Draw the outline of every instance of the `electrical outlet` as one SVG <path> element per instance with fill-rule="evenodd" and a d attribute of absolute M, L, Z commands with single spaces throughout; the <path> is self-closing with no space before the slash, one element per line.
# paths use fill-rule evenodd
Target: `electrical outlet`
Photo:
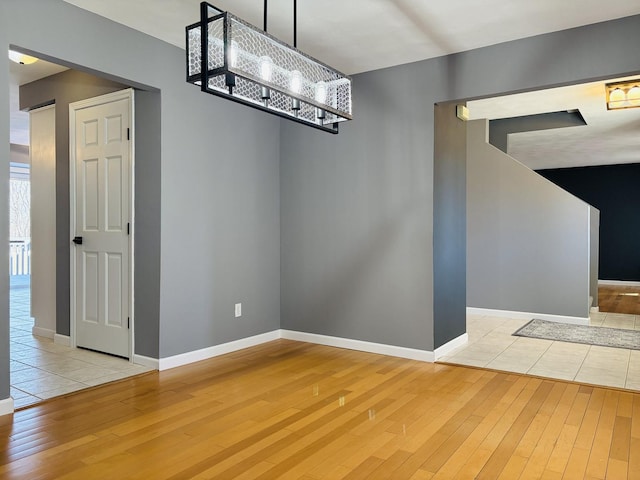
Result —
<path fill-rule="evenodd" d="M 242 304 L 240 303 L 236 303 L 235 306 L 235 317 L 241 317 L 242 315 Z"/>

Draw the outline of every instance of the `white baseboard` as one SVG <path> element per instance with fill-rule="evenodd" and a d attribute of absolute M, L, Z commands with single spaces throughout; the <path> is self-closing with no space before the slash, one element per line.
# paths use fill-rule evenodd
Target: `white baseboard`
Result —
<path fill-rule="evenodd" d="M 33 335 L 47 338 L 54 339 L 55 333 L 55 331 L 50 329 L 45 328 L 36 326 L 34 325 L 32 328 L 32 333 Z"/>
<path fill-rule="evenodd" d="M 591 313 L 598 313 L 599 311 L 599 306 L 594 306 L 596 307 L 591 307 L 590 310 Z"/>
<path fill-rule="evenodd" d="M 0 400 L 0 416 L 11 414 L 13 414 L 15 409 L 14 408 L 14 402 L 13 398 L 9 397 L 9 398 L 2 400 Z"/>
<path fill-rule="evenodd" d="M 540 319 L 544 320 L 577 325 L 589 325 L 589 317 L 577 317 L 525 312 L 498 310 L 487 309 L 472 307 L 467 307 L 466 311 L 467 314 L 489 316 L 503 317 L 517 319 Z"/>
<path fill-rule="evenodd" d="M 70 336 L 63 335 L 55 333 L 53 339 L 54 339 L 54 343 L 59 345 L 66 346 L 71 346 L 71 340 Z"/>
<path fill-rule="evenodd" d="M 435 349 L 434 353 L 434 357 L 436 361 L 440 358 L 446 355 L 455 349 L 468 343 L 468 334 L 464 333 L 441 346 Z"/>
<path fill-rule="evenodd" d="M 199 361 L 204 360 L 254 346 L 281 338 L 279 329 L 274 331 L 262 334 L 198 350 L 160 359 L 157 368 L 161 371 L 185 365 Z"/>
<path fill-rule="evenodd" d="M 469 341 L 466 333 L 440 346 L 434 351 L 423 350 L 338 337 L 287 330 L 276 330 L 267 333 L 169 357 L 162 358 L 158 360 L 140 355 L 134 355 L 134 363 L 142 365 L 162 371 L 215 357 L 282 338 L 292 340 L 366 352 L 428 362 L 433 362 Z"/>
<path fill-rule="evenodd" d="M 141 355 L 134 354 L 133 359 L 134 364 L 140 365 L 157 370 L 159 370 L 159 360 L 154 358 Z"/>
<path fill-rule="evenodd" d="M 292 340 L 305 342 L 360 351 L 416 360 L 431 362 L 435 361 L 434 352 L 390 345 L 369 342 L 345 338 L 315 334 L 286 330 L 281 330 L 281 334 L 282 338 Z"/>
<path fill-rule="evenodd" d="M 623 286 L 640 286 L 640 282 L 636 281 L 632 281 L 610 280 L 598 280 L 598 284 L 601 285 L 611 285 L 616 286 L 614 285 Z"/>

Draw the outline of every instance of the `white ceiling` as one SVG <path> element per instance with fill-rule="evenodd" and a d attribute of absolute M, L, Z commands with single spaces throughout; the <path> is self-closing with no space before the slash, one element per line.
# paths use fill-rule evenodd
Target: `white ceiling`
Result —
<path fill-rule="evenodd" d="M 640 107 L 622 110 L 606 110 L 605 82 L 627 80 L 627 78 L 617 79 L 499 97 L 468 102 L 471 119 L 487 118 L 491 119 L 515 117 L 543 113 L 579 109 L 588 125 L 509 134 L 507 153 L 532 169 L 558 168 L 609 164 L 640 163 Z"/>
<path fill-rule="evenodd" d="M 456 0 L 438 1 L 416 0 L 308 0 L 298 2 L 298 45 L 303 51 L 348 74 L 357 73 L 425 59 L 535 35 L 632 15 L 640 13 L 640 0 L 566 0 Z M 199 20 L 199 0 L 65 0 L 70 3 L 184 48 L 184 27 Z M 292 43 L 292 0 L 268 0 L 268 31 L 285 42 Z M 259 0 L 212 0 L 215 6 L 231 12 L 257 26 L 262 26 L 263 2 Z"/>

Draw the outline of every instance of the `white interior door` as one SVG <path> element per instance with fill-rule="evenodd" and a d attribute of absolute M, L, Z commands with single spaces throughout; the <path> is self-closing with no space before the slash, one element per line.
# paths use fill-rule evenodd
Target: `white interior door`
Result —
<path fill-rule="evenodd" d="M 131 91 L 126 91 L 123 99 L 122 94 L 100 97 L 70 105 L 72 122 L 75 116 L 74 134 L 75 163 L 75 230 L 73 242 L 75 253 L 75 279 L 73 287 L 75 297 L 75 345 L 111 354 L 130 358 L 130 268 L 129 243 L 131 159 L 130 130 L 132 106 Z"/>

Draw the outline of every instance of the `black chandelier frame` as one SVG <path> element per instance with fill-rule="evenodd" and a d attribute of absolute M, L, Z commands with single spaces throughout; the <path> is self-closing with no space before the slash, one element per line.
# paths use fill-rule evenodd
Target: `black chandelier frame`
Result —
<path fill-rule="evenodd" d="M 187 50 L 186 69 L 186 81 L 200 87 L 201 91 L 214 95 L 309 126 L 327 132 L 335 134 L 339 133 L 338 125 L 343 121 L 351 120 L 351 78 L 326 64 L 297 49 L 297 2 L 294 0 L 294 21 L 293 30 L 294 46 L 291 46 L 270 34 L 266 31 L 267 17 L 267 5 L 264 1 L 264 31 L 228 12 L 224 11 L 205 1 L 200 3 L 200 21 L 185 27 L 185 38 Z M 276 83 L 271 82 L 231 65 L 229 53 L 231 49 L 230 22 L 236 22 L 287 49 L 340 77 L 340 81 L 349 82 L 349 105 L 348 112 L 292 91 Z M 267 100 L 259 103 L 234 95 L 234 89 L 239 79 L 250 82 L 276 92 L 291 99 L 291 104 L 298 106 L 290 111 L 284 111 L 272 107 Z M 210 69 L 208 61 L 210 51 L 209 24 L 219 21 L 223 21 L 223 65 Z M 200 35 L 199 53 L 201 63 L 199 71 L 194 73 L 190 66 L 190 33 L 195 29 L 199 29 Z M 307 108 L 312 107 L 318 112 L 314 121 L 299 117 L 296 109 L 300 109 L 300 104 L 306 104 Z M 211 88 L 210 79 L 223 76 L 225 80 L 225 89 Z M 324 121 L 327 114 L 337 121 Z M 211 15 L 211 11 L 217 12 Z"/>

